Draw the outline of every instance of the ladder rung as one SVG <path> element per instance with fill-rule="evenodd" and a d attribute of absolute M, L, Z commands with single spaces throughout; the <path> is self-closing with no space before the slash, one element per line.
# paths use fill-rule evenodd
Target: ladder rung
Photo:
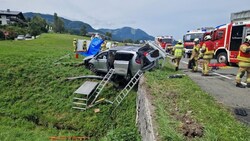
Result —
<path fill-rule="evenodd" d="M 74 97 L 73 99 L 79 100 L 83 100 L 86 101 L 88 99 Z"/>
<path fill-rule="evenodd" d="M 125 97 L 126 97 L 126 94 L 123 93 L 122 96 Z"/>
<path fill-rule="evenodd" d="M 86 110 L 86 108 L 76 107 L 71 107 L 75 109 Z"/>
<path fill-rule="evenodd" d="M 121 102 L 117 99 L 116 98 L 117 103 L 119 103 Z"/>
<path fill-rule="evenodd" d="M 119 96 L 121 102 L 123 99 L 123 97 Z"/>
<path fill-rule="evenodd" d="M 74 104 L 81 105 L 87 105 L 85 103 L 73 102 Z"/>

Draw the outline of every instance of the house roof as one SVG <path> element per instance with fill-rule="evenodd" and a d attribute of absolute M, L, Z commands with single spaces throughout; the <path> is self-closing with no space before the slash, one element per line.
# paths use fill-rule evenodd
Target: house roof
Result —
<path fill-rule="evenodd" d="M 4 10 L 0 10 L 0 14 L 3 15 L 17 15 L 21 13 L 22 12 L 16 11 Z"/>
<path fill-rule="evenodd" d="M 23 14 L 21 13 L 23 12 L 17 11 L 12 11 L 8 9 L 6 10 L 0 10 L 0 15 L 4 15 L 17 16 L 25 21 L 25 18 Z"/>

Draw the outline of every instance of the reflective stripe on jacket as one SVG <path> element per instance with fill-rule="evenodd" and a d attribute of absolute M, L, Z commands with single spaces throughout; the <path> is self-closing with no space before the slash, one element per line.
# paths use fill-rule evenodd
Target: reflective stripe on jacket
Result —
<path fill-rule="evenodd" d="M 199 56 L 200 45 L 198 43 L 196 46 L 195 44 L 192 51 L 192 55 L 191 58 L 195 58 L 193 59 L 197 60 Z"/>
<path fill-rule="evenodd" d="M 245 52 L 247 48 L 250 48 L 250 45 L 246 43 L 243 43 L 240 47 L 239 53 L 237 57 L 237 59 L 241 62 L 246 62 L 244 63 L 239 63 L 245 66 L 245 65 L 249 66 L 247 65 L 250 64 L 250 53 L 247 53 Z"/>
<path fill-rule="evenodd" d="M 208 41 L 207 41 L 204 43 L 203 44 L 202 49 L 205 50 L 203 58 L 206 59 L 212 59 L 213 58 L 214 50 L 214 45 L 212 41 L 210 40 Z"/>
<path fill-rule="evenodd" d="M 177 44 L 174 46 L 174 56 L 177 58 L 181 58 L 184 52 L 184 48 L 183 45 Z"/>

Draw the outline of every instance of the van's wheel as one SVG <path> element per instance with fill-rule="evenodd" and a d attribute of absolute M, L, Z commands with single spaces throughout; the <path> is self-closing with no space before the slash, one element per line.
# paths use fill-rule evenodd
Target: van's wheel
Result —
<path fill-rule="evenodd" d="M 217 57 L 217 62 L 219 63 L 223 63 L 228 64 L 228 62 L 227 53 L 223 52 L 222 52 L 218 54 Z"/>
<path fill-rule="evenodd" d="M 130 81 L 132 78 L 132 74 L 130 70 L 125 78 L 127 80 L 125 81 Z"/>
<path fill-rule="evenodd" d="M 93 64 L 89 64 L 88 66 L 89 70 L 90 70 L 94 73 L 96 73 L 96 70 Z"/>

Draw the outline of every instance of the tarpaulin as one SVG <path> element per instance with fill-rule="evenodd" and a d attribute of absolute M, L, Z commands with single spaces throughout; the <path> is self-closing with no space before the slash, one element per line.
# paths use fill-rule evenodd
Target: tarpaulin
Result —
<path fill-rule="evenodd" d="M 93 38 L 88 48 L 87 52 L 77 52 L 77 53 L 86 57 L 87 56 L 93 55 L 97 54 L 100 50 L 101 48 L 101 44 L 105 41 L 99 38 Z"/>

